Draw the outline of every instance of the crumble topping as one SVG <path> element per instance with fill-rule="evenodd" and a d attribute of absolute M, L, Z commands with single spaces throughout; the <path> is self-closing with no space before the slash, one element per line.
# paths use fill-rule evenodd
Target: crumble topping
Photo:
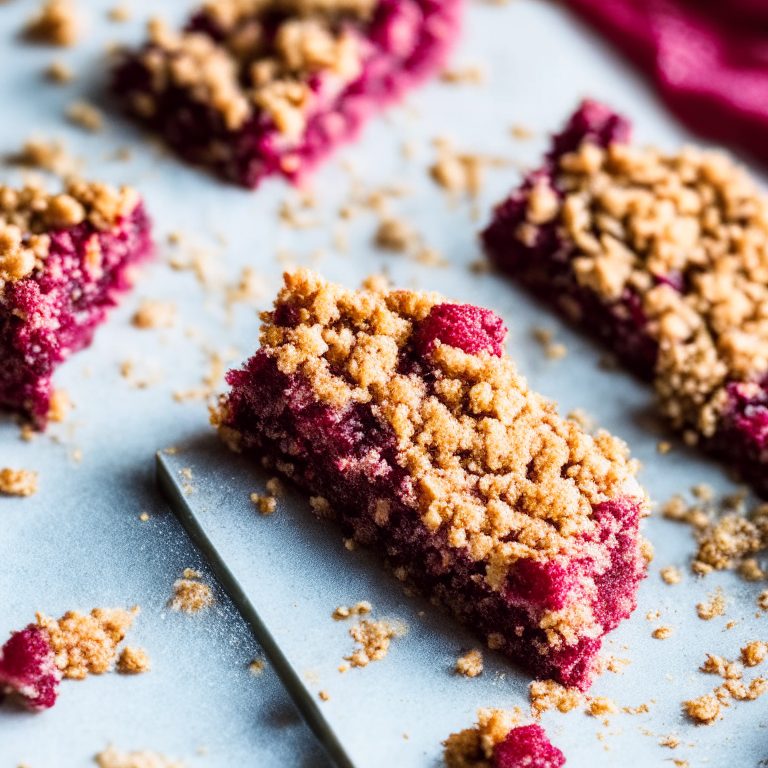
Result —
<path fill-rule="evenodd" d="M 768 645 L 764 642 L 759 640 L 748 643 L 745 647 L 741 649 L 741 660 L 745 667 L 750 667 L 756 666 L 764 660 L 768 651 Z"/>
<path fill-rule="evenodd" d="M 150 44 L 139 60 L 152 75 L 152 93 L 159 95 L 171 86 L 183 88 L 197 101 L 208 105 L 220 113 L 228 130 L 236 131 L 259 110 L 270 116 L 279 132 L 292 142 L 300 137 L 306 127 L 306 115 L 314 97 L 308 83 L 312 75 L 321 71 L 343 84 L 354 81 L 361 73 L 361 45 L 349 22 L 363 23 L 371 14 L 376 1 L 352 2 L 345 0 L 273 0 L 242 2 L 238 0 L 217 0 L 203 5 L 203 12 L 223 33 L 221 42 L 199 32 L 174 33 L 162 20 L 154 19 L 149 24 Z M 136 93 L 131 107 L 142 116 L 151 117 L 156 108 L 154 95 Z M 270 19 L 278 19 L 274 32 L 268 31 Z"/>
<path fill-rule="evenodd" d="M 40 169 L 62 177 L 70 176 L 77 170 L 78 162 L 70 156 L 61 142 L 56 140 L 51 141 L 39 138 L 31 138 L 24 142 L 20 151 L 16 154 L 8 158 L 10 163 L 30 168 Z"/>
<path fill-rule="evenodd" d="M 15 496 L 26 497 L 33 494 L 37 491 L 38 477 L 37 472 L 29 470 L 14 470 L 10 468 L 4 468 L 0 470 L 0 494 Z"/>
<path fill-rule="evenodd" d="M 670 734 L 660 738 L 658 742 L 660 746 L 669 747 L 667 748 L 673 749 L 677 748 L 682 742 L 679 737 L 675 734 Z"/>
<path fill-rule="evenodd" d="M 68 106 L 65 112 L 67 119 L 74 124 L 90 132 L 98 132 L 102 130 L 103 126 L 103 116 L 100 110 L 93 105 L 85 101 L 75 101 Z"/>
<path fill-rule="evenodd" d="M 542 681 L 533 681 L 529 687 L 529 693 L 531 704 L 531 712 L 536 717 L 546 711 L 555 708 L 562 713 L 566 713 L 581 705 L 581 693 L 576 687 L 566 687 L 552 680 L 544 680 Z"/>
<path fill-rule="evenodd" d="M 669 566 L 662 569 L 660 573 L 664 582 L 670 585 L 675 585 L 680 583 L 682 578 L 679 570 L 673 566 Z"/>
<path fill-rule="evenodd" d="M 50 421 L 61 423 L 65 421 L 69 411 L 74 405 L 65 390 L 54 390 L 51 396 L 49 406 L 48 417 Z"/>
<path fill-rule="evenodd" d="M 724 385 L 729 381 L 756 382 L 768 371 L 768 324 L 762 309 L 768 299 L 766 247 L 768 243 L 768 201 L 745 171 L 724 154 L 685 146 L 676 156 L 614 142 L 606 150 L 586 141 L 578 150 L 561 157 L 556 178 L 557 193 L 542 176 L 528 193 L 528 221 L 517 235 L 524 242 L 536 234 L 536 227 L 557 220 L 563 232 L 579 251 L 572 264 L 577 281 L 609 303 L 627 296 L 627 291 L 638 296 L 647 321 L 647 331 L 659 344 L 655 383 L 664 414 L 678 427 L 692 423 L 705 437 L 714 434 L 725 399 Z"/>
<path fill-rule="evenodd" d="M 450 735 L 444 743 L 444 760 L 448 768 L 484 768 L 491 765 L 494 747 L 504 741 L 512 729 L 519 723 L 520 715 L 519 711 L 509 711 L 493 709 L 482 709 L 477 712 L 478 721 L 476 726 Z"/>
<path fill-rule="evenodd" d="M 126 752 L 110 747 L 96 755 L 94 759 L 99 768 L 187 768 L 182 761 L 171 760 L 158 753 L 148 751 Z"/>
<path fill-rule="evenodd" d="M 70 66 L 61 61 L 53 61 L 46 70 L 45 75 L 48 80 L 54 83 L 61 85 L 71 82 L 74 78 L 74 73 Z"/>
<path fill-rule="evenodd" d="M 276 509 L 277 504 L 275 496 L 270 495 L 262 495 L 255 493 L 250 494 L 250 499 L 253 504 L 258 507 L 260 512 L 264 515 L 271 515 Z"/>
<path fill-rule="evenodd" d="M 473 678 L 479 676 L 483 671 L 483 662 L 481 650 L 473 649 L 458 659 L 456 663 L 456 671 L 460 674 L 466 677 Z"/>
<path fill-rule="evenodd" d="M 56 665 L 66 679 L 83 679 L 89 674 L 102 674 L 110 670 L 115 657 L 117 645 L 121 642 L 139 612 L 138 606 L 129 611 L 118 609 L 93 609 L 88 616 L 75 611 L 67 612 L 59 621 L 44 616 L 40 613 L 36 614 L 38 627 L 47 632 L 54 655 Z"/>
<path fill-rule="evenodd" d="M 36 42 L 52 45 L 63 46 L 73 46 L 77 40 L 78 34 L 78 26 L 74 2 L 70 0 L 47 0 L 38 12 L 27 24 L 25 32 L 28 38 Z"/>
<path fill-rule="evenodd" d="M 683 706 L 691 719 L 698 725 L 702 724 L 707 725 L 714 723 L 720 714 L 721 703 L 715 695 L 708 694 L 695 699 L 683 702 Z"/>
<path fill-rule="evenodd" d="M 707 601 L 697 604 L 697 611 L 699 618 L 706 620 L 710 620 L 725 613 L 726 599 L 719 590 L 715 595 L 708 595 Z"/>
<path fill-rule="evenodd" d="M 673 633 L 672 627 L 667 626 L 663 626 L 658 628 L 653 631 L 652 635 L 654 639 L 668 639 Z"/>
<path fill-rule="evenodd" d="M 273 313 L 264 313 L 260 340 L 285 375 L 298 374 L 310 381 L 318 399 L 340 409 L 356 402 L 371 403 L 399 438 L 400 463 L 413 480 L 413 501 L 429 531 L 444 527 L 450 545 L 465 550 L 473 560 L 486 562 L 486 581 L 497 590 L 503 586 L 509 567 L 519 559 L 547 560 L 576 550 L 578 536 L 594 531 L 593 507 L 602 502 L 623 497 L 644 498 L 634 478 L 636 464 L 628 459 L 625 444 L 601 430 L 593 438 L 557 415 L 553 404 L 529 389 L 508 358 L 468 353 L 435 340 L 423 357 L 434 373 L 434 383 L 429 385 L 422 375 L 399 372 L 401 353 L 419 344 L 413 333 L 437 305 L 451 307 L 435 294 L 380 290 L 350 291 L 303 269 L 287 275 Z M 579 603 L 541 617 L 551 643 L 575 643 L 579 635 L 599 635 L 587 603 Z M 297 321 L 291 327 L 275 322 L 281 312 L 290 311 Z M 226 423 L 226 413 L 213 414 L 214 423 Z M 381 525 L 388 519 L 385 504 L 380 511 Z M 237 445 L 236 433 L 229 442 Z"/>
<path fill-rule="evenodd" d="M 176 321 L 176 303 L 159 300 L 152 300 L 144 299 L 139 308 L 132 318 L 133 325 L 142 329 L 150 329 L 172 327 Z"/>
<path fill-rule="evenodd" d="M 351 655 L 343 658 L 349 661 L 352 667 L 366 667 L 370 662 L 381 660 L 385 658 L 389 650 L 391 639 L 399 637 L 406 633 L 404 627 L 398 624 L 385 621 L 372 621 L 364 620 L 349 630 L 349 634 L 361 647 L 353 651 Z"/>
<path fill-rule="evenodd" d="M 355 615 L 364 615 L 370 613 L 372 609 L 371 604 L 367 601 L 361 601 L 350 607 L 340 606 L 332 613 L 332 618 L 337 621 L 343 620 Z"/>
<path fill-rule="evenodd" d="M 588 702 L 586 710 L 587 714 L 597 718 L 606 716 L 611 714 L 615 714 L 619 711 L 615 701 L 604 697 L 593 697 Z"/>
<path fill-rule="evenodd" d="M 196 580 L 201 575 L 188 569 L 184 573 L 184 578 L 178 580 L 173 584 L 174 595 L 168 605 L 174 610 L 182 611 L 188 614 L 192 614 L 211 606 L 214 601 L 212 590 L 208 585 Z"/>
<path fill-rule="evenodd" d="M 142 648 L 135 648 L 131 646 L 126 646 L 122 651 L 117 661 L 117 671 L 123 674 L 140 674 L 149 671 L 150 667 L 150 662 L 148 654 Z"/>

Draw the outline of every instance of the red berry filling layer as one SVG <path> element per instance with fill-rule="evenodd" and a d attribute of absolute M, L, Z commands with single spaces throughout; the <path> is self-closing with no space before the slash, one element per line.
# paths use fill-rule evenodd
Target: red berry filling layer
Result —
<path fill-rule="evenodd" d="M 17 693 L 30 710 L 39 711 L 52 707 L 55 703 L 62 674 L 56 666 L 48 632 L 35 625 L 31 625 L 24 630 L 14 633 L 0 650 L 0 693 Z"/>
<path fill-rule="evenodd" d="M 505 739 L 494 747 L 492 760 L 494 768 L 559 768 L 566 763 L 563 753 L 551 744 L 543 728 L 535 724 L 513 728 Z"/>

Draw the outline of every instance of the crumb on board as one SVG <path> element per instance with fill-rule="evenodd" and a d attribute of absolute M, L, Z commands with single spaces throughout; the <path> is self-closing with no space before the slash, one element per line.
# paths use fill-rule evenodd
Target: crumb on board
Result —
<path fill-rule="evenodd" d="M 550 329 L 536 326 L 532 330 L 532 337 L 542 346 L 546 358 L 556 360 L 561 359 L 567 355 L 567 347 L 563 344 L 554 341 L 554 332 Z"/>
<path fill-rule="evenodd" d="M 366 667 L 370 662 L 384 659 L 388 652 L 391 640 L 405 633 L 404 627 L 392 622 L 363 620 L 348 631 L 351 636 L 360 647 L 354 650 L 350 656 L 344 657 L 346 661 L 349 661 L 352 667 Z"/>
<path fill-rule="evenodd" d="M 509 164 L 507 160 L 492 157 L 477 153 L 456 151 L 451 141 L 445 138 L 436 138 L 433 143 L 437 151 L 437 159 L 429 170 L 432 179 L 440 186 L 451 194 L 467 194 L 473 198 L 478 196 L 483 186 L 483 173 L 486 168 L 504 166 Z"/>
<path fill-rule="evenodd" d="M 611 699 L 603 697 L 593 697 L 588 700 L 586 710 L 587 714 L 597 718 L 604 717 L 611 714 L 615 714 L 619 711 L 616 702 Z"/>
<path fill-rule="evenodd" d="M 48 417 L 50 421 L 60 423 L 65 421 L 69 411 L 74 406 L 65 390 L 54 390 L 51 396 L 49 404 Z"/>
<path fill-rule="evenodd" d="M 250 672 L 255 675 L 259 675 L 263 672 L 266 667 L 266 660 L 258 658 L 260 659 L 255 659 L 250 662 L 249 667 Z"/>
<path fill-rule="evenodd" d="M 483 659 L 481 651 L 477 649 L 474 649 L 461 656 L 457 659 L 455 668 L 456 672 L 466 677 L 473 678 L 479 676 L 483 671 Z"/>
<path fill-rule="evenodd" d="M 418 243 L 419 237 L 414 228 L 404 219 L 391 216 L 387 216 L 381 220 L 376 232 L 374 240 L 376 246 L 383 249 L 398 253 L 404 253 L 413 250 Z"/>
<path fill-rule="evenodd" d="M 697 606 L 697 613 L 700 619 L 705 620 L 710 620 L 725 613 L 726 601 L 725 597 L 720 590 L 713 595 L 708 595 L 707 601 L 700 602 Z"/>
<path fill-rule="evenodd" d="M 675 734 L 669 734 L 669 735 L 661 737 L 658 742 L 660 746 L 667 747 L 671 749 L 677 748 L 682 742 L 680 738 Z"/>
<path fill-rule="evenodd" d="M 146 512 L 142 512 L 139 517 L 140 521 L 145 522 L 149 520 L 149 514 Z"/>
<path fill-rule="evenodd" d="M 440 73 L 440 80 L 445 83 L 456 85 L 480 85 L 484 83 L 486 79 L 486 71 L 484 67 L 478 64 L 471 64 L 458 67 L 451 67 L 444 70 Z"/>
<path fill-rule="evenodd" d="M 173 587 L 174 591 L 174 595 L 168 604 L 172 609 L 190 614 L 195 613 L 211 606 L 214 601 L 212 590 L 208 585 L 199 581 L 188 578 L 183 578 L 175 581 Z"/>
<path fill-rule="evenodd" d="M 70 122 L 90 132 L 98 132 L 102 130 L 103 126 L 103 116 L 100 110 L 92 104 L 82 100 L 72 102 L 66 109 L 65 116 Z"/>
<path fill-rule="evenodd" d="M 250 493 L 250 501 L 256 506 L 263 515 L 269 515 L 275 512 L 277 504 L 276 498 L 271 495 L 264 495 L 256 493 Z"/>
<path fill-rule="evenodd" d="M 581 693 L 576 687 L 566 687 L 552 680 L 544 680 L 542 681 L 533 681 L 529 687 L 529 692 L 532 715 L 537 716 L 546 711 L 555 708 L 562 713 L 567 713 L 581 704 Z"/>
<path fill-rule="evenodd" d="M 150 662 L 148 654 L 142 649 L 130 646 L 126 646 L 121 652 L 117 661 L 117 671 L 123 674 L 139 674 L 144 673 L 150 670 Z"/>
<path fill-rule="evenodd" d="M 447 768 L 490 768 L 494 747 L 505 740 L 510 732 L 519 723 L 522 713 L 516 708 L 510 711 L 485 708 L 477 712 L 477 724 L 473 727 L 450 735 L 443 743 L 444 748 L 443 759 Z M 522 767 L 524 763 L 516 760 L 514 764 Z"/>
<path fill-rule="evenodd" d="M 662 579 L 666 584 L 673 585 L 679 584 L 681 581 L 681 575 L 679 570 L 673 566 L 669 566 L 662 569 L 660 573 Z"/>
<path fill-rule="evenodd" d="M 534 131 L 526 126 L 520 124 L 516 124 L 511 127 L 510 131 L 513 137 L 518 140 L 528 140 L 534 137 L 535 135 Z"/>
<path fill-rule="evenodd" d="M 319 698 L 323 701 L 327 702 L 330 698 L 330 693 L 326 690 L 321 690 L 318 694 Z"/>
<path fill-rule="evenodd" d="M 361 601 L 350 607 L 344 606 L 340 606 L 336 608 L 332 614 L 332 618 L 337 621 L 343 620 L 355 615 L 364 615 L 370 613 L 372 609 L 371 603 L 367 601 Z"/>
<path fill-rule="evenodd" d="M 752 558 L 747 558 L 738 565 L 737 571 L 740 577 L 746 581 L 758 581 L 763 579 L 766 574 L 760 567 L 756 559 Z"/>
<path fill-rule="evenodd" d="M 124 4 L 120 4 L 113 7 L 109 10 L 107 15 L 109 20 L 116 23 L 121 23 L 130 20 L 131 16 L 131 12 L 130 7 Z"/>
<path fill-rule="evenodd" d="M 177 310 L 175 303 L 162 300 L 158 300 L 144 299 L 133 316 L 131 321 L 134 326 L 141 329 L 152 329 L 172 327 L 175 323 Z"/>
<path fill-rule="evenodd" d="M 61 60 L 55 60 L 45 69 L 45 78 L 52 83 L 63 85 L 71 82 L 74 78 L 74 73 L 71 67 Z"/>
<path fill-rule="evenodd" d="M 720 702 L 716 696 L 710 694 L 706 694 L 698 698 L 683 702 L 683 707 L 690 718 L 698 725 L 702 724 L 707 725 L 714 723 L 720 714 L 721 707 Z"/>
<path fill-rule="evenodd" d="M 63 178 L 69 177 L 76 173 L 79 167 L 79 162 L 69 154 L 61 141 L 36 137 L 27 139 L 17 153 L 7 156 L 8 163 L 26 168 L 42 170 Z"/>
<path fill-rule="evenodd" d="M 78 27 L 77 16 L 73 0 L 47 0 L 27 23 L 25 29 L 25 35 L 29 40 L 43 44 L 61 46 L 71 46 L 76 43 L 78 36 Z"/>
<path fill-rule="evenodd" d="M 285 494 L 285 488 L 280 478 L 275 476 L 269 479 L 266 483 L 266 487 L 267 491 L 270 495 L 274 497 L 279 497 Z"/>
<path fill-rule="evenodd" d="M 672 449 L 672 445 L 669 441 L 663 440 L 658 442 L 657 447 L 657 451 L 661 454 L 665 454 L 669 453 Z"/>
<path fill-rule="evenodd" d="M 171 760 L 156 752 L 146 751 L 124 752 L 113 747 L 109 747 L 95 756 L 94 760 L 99 768 L 187 768 L 182 761 Z"/>
<path fill-rule="evenodd" d="M 656 629 L 652 632 L 652 637 L 655 639 L 667 639 L 672 636 L 673 632 L 672 627 L 668 626 L 663 626 Z"/>
<path fill-rule="evenodd" d="M 195 569 L 190 568 L 186 568 L 182 574 L 183 578 L 190 579 L 198 579 L 202 578 L 202 573 Z"/>
<path fill-rule="evenodd" d="M 619 657 L 619 658 L 611 656 L 607 661 L 605 668 L 609 671 L 613 673 L 618 673 L 622 671 L 627 666 L 632 662 L 628 659 Z"/>
<path fill-rule="evenodd" d="M 741 660 L 745 667 L 750 667 L 756 666 L 764 660 L 768 651 L 768 646 L 765 642 L 757 640 L 749 643 L 741 649 Z"/>
<path fill-rule="evenodd" d="M 0 494 L 11 496 L 27 497 L 33 494 L 37 491 L 38 483 L 38 473 L 34 471 L 22 469 L 16 470 L 9 468 L 0 469 Z"/>

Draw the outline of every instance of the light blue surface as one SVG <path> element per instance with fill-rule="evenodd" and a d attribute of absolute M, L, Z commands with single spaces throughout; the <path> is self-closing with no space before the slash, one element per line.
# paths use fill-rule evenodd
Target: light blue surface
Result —
<path fill-rule="evenodd" d="M 29 622 L 37 610 L 53 615 L 100 606 L 142 606 L 129 642 L 145 647 L 154 663 L 151 673 L 130 679 L 115 674 L 64 684 L 57 707 L 37 717 L 0 706 L 0 768 L 92 765 L 92 756 L 111 742 L 120 749 L 154 749 L 185 760 L 190 767 L 246 766 L 324 768 L 324 759 L 270 670 L 255 678 L 246 665 L 260 652 L 222 594 L 209 614 L 190 617 L 166 609 L 174 581 L 184 568 L 203 565 L 153 485 L 153 452 L 171 444 L 212 446 L 204 402 L 176 403 L 171 393 L 201 385 L 211 351 L 237 347 L 232 357 L 243 358 L 257 348 L 258 322 L 254 308 L 238 304 L 230 314 L 224 306 L 224 286 L 235 283 L 243 266 L 254 266 L 266 279 L 264 309 L 286 263 L 275 255 L 289 250 L 295 263 L 316 265 L 327 277 L 355 285 L 372 272 L 387 269 L 397 284 L 431 289 L 492 308 L 504 317 L 512 331 L 508 349 L 534 387 L 558 399 L 563 413 L 579 405 L 629 442 L 645 466 L 641 479 L 657 501 L 705 479 L 720 489 L 733 488 L 722 469 L 680 449 L 661 457 L 654 448 L 662 432 L 650 415 L 651 392 L 624 375 L 597 370 L 599 351 L 503 280 L 468 270 L 479 254 L 474 232 L 519 175 L 509 168 L 488 171 L 476 221 L 466 201 L 453 207 L 427 176 L 436 135 L 450 136 L 461 150 L 480 151 L 532 167 L 547 144 L 545 132 L 560 125 L 583 95 L 603 98 L 635 119 L 638 139 L 672 149 L 688 138 L 664 113 L 642 83 L 554 4 L 522 0 L 503 6 L 470 2 L 465 38 L 454 62 L 485 64 L 490 78 L 482 87 L 432 84 L 368 127 L 361 142 L 339 153 L 314 179 L 320 226 L 298 231 L 279 222 L 278 205 L 298 195 L 276 180 L 254 194 L 224 185 L 178 162 L 109 110 L 104 133 L 89 135 L 63 121 L 64 107 L 78 97 L 100 98 L 109 41 L 140 41 L 144 18 L 158 10 L 178 20 L 189 10 L 185 2 L 131 0 L 134 21 L 118 25 L 106 21 L 106 0 L 80 1 L 90 20 L 90 33 L 76 49 L 64 52 L 17 43 L 15 35 L 37 2 L 17 0 L 0 6 L 0 151 L 11 152 L 32 134 L 64 138 L 71 152 L 84 158 L 84 175 L 134 185 L 143 193 L 158 230 L 159 260 L 144 271 L 133 294 L 99 332 L 92 347 L 69 361 L 55 377 L 77 405 L 67 422 L 26 444 L 9 418 L 0 423 L 0 465 L 40 470 L 40 491 L 29 499 L 0 499 L 0 639 Z M 695 765 L 756 765 L 764 756 L 765 701 L 737 703 L 711 728 L 693 728 L 680 715 L 680 701 L 711 691 L 718 681 L 696 671 L 707 651 L 735 658 L 741 644 L 765 635 L 766 617 L 754 618 L 754 595 L 763 585 L 745 585 L 726 573 L 668 588 L 657 571 L 670 563 L 684 567 L 694 545 L 688 531 L 656 518 L 646 526 L 658 552 L 635 615 L 612 636 L 606 652 L 633 660 L 622 675 L 604 674 L 592 691 L 633 707 L 653 699 L 648 715 L 616 715 L 608 728 L 580 712 L 546 715 L 543 722 L 576 768 L 601 765 L 661 765 L 672 756 Z M 334 678 L 333 668 L 350 648 L 346 628 L 330 621 L 331 592 L 301 596 L 312 619 L 302 630 L 336 634 L 313 662 L 333 696 L 326 706 L 335 723 L 351 722 L 365 693 L 424 681 L 402 709 L 394 704 L 357 735 L 383 761 L 395 754 L 399 765 L 437 766 L 441 738 L 471 723 L 478 706 L 526 704 L 525 678 L 488 653 L 488 672 L 473 681 L 450 678 L 450 663 L 467 636 L 447 622 L 419 624 L 417 606 L 396 591 L 379 599 L 387 610 L 410 617 L 411 631 L 381 663 Z M 451 266 L 438 270 L 374 250 L 370 244 L 378 220 L 367 212 L 348 223 L 349 252 L 333 249 L 336 213 L 353 187 L 349 168 L 369 187 L 404 181 L 414 194 L 392 202 L 392 211 L 414 222 L 428 244 L 440 250 Z M 141 298 L 167 298 L 178 303 L 180 322 L 169 330 L 140 331 L 129 324 Z M 170 269 L 166 234 L 183 231 L 186 243 L 176 253 L 205 252 L 212 257 L 208 287 L 202 287 L 192 272 Z M 218 531 L 239 519 L 240 540 L 229 535 L 234 561 L 247 568 L 250 528 L 242 522 L 247 504 L 241 493 L 237 503 L 217 509 Z M 363 600 L 392 581 L 362 553 L 337 553 L 349 561 Z M 570 352 L 564 361 L 547 361 L 529 337 L 532 325 L 553 327 Z M 704 624 L 696 618 L 694 605 L 721 584 L 730 598 L 727 615 Z M 46 84 L 40 74 L 54 57 L 71 63 L 79 78 L 66 88 Z M 307 512 L 299 498 L 285 518 L 253 519 L 253 534 L 272 535 Z M 201 463 L 214 480 L 228 479 L 243 464 L 219 449 L 217 463 Z M 651 641 L 647 613 L 658 608 L 676 631 L 669 641 Z M 140 390 L 119 373 L 127 359 L 158 381 Z M 440 651 L 418 672 L 409 650 L 417 640 Z M 685 743 L 672 753 L 640 729 L 663 735 L 676 730 Z M 519 123 L 537 132 L 532 141 L 512 141 L 509 127 Z M 230 481 L 239 494 L 257 476 L 246 474 Z M 129 163 L 110 159 L 125 146 L 132 148 Z M 416 149 L 410 162 L 400 151 L 405 140 Z"/>

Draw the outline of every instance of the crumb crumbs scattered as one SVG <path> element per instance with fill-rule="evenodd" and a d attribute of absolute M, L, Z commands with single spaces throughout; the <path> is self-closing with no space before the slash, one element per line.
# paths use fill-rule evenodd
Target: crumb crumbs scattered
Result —
<path fill-rule="evenodd" d="M 20 151 L 7 157 L 8 163 L 26 168 L 42 170 L 63 178 L 67 178 L 76 174 L 80 166 L 79 161 L 70 155 L 63 144 L 57 140 L 48 140 L 41 138 L 30 138 L 24 142 Z"/>
<path fill-rule="evenodd" d="M 187 568 L 183 571 L 182 576 L 187 579 L 198 579 L 202 578 L 202 573 L 199 571 L 191 568 Z"/>
<path fill-rule="evenodd" d="M 740 577 L 746 581 L 758 581 L 763 579 L 766 574 L 760 567 L 755 558 L 747 558 L 738 565 L 737 571 Z"/>
<path fill-rule="evenodd" d="M 434 181 L 451 194 L 468 194 L 472 197 L 477 197 L 482 189 L 483 181 L 483 173 L 486 168 L 504 166 L 509 164 L 507 160 L 485 156 L 478 153 L 459 152 L 455 150 L 451 142 L 444 138 L 436 138 L 433 143 L 437 151 L 437 160 L 430 168 L 430 174 Z"/>
<path fill-rule="evenodd" d="M 131 646 L 126 646 L 119 655 L 117 663 L 117 671 L 123 674 L 139 674 L 144 673 L 150 670 L 150 662 L 148 654 L 142 648 L 135 648 Z"/>
<path fill-rule="evenodd" d="M 266 667 L 266 662 L 262 659 L 255 659 L 249 663 L 249 668 L 250 672 L 255 675 L 259 675 L 263 672 Z"/>
<path fill-rule="evenodd" d="M 178 579 L 173 585 L 174 595 L 168 605 L 174 610 L 192 614 L 211 606 L 214 601 L 212 590 L 208 585 L 191 578 Z M 185 574 L 191 572 L 187 570 Z M 193 577 L 196 579 L 200 575 Z"/>
<path fill-rule="evenodd" d="M 673 633 L 672 627 L 668 626 L 663 626 L 654 630 L 652 634 L 653 638 L 658 639 L 668 639 Z"/>
<path fill-rule="evenodd" d="M 615 701 L 604 697 L 593 697 L 588 702 L 586 709 L 587 714 L 597 718 L 606 716 L 611 714 L 615 714 L 619 711 Z"/>
<path fill-rule="evenodd" d="M 623 658 L 610 657 L 607 661 L 606 666 L 607 670 L 613 673 L 618 673 L 622 671 L 624 667 L 629 665 L 631 663 L 629 659 Z"/>
<path fill-rule="evenodd" d="M 271 477 L 266 483 L 266 488 L 269 494 L 274 497 L 280 497 L 285 494 L 285 489 L 283 483 L 279 477 Z"/>
<path fill-rule="evenodd" d="M 388 216 L 381 220 L 375 235 L 375 244 L 380 248 L 399 253 L 404 253 L 413 249 L 418 242 L 419 236 L 413 227 L 404 219 Z"/>
<path fill-rule="evenodd" d="M 705 620 L 710 620 L 718 616 L 725 615 L 726 600 L 723 594 L 719 591 L 713 595 L 708 595 L 708 601 L 697 604 L 697 613 L 700 619 Z"/>
<path fill-rule="evenodd" d="M 528 140 L 534 137 L 535 134 L 534 131 L 527 127 L 519 124 L 512 125 L 511 131 L 512 137 L 518 140 Z"/>
<path fill-rule="evenodd" d="M 139 517 L 140 521 L 145 522 L 149 520 L 149 514 L 145 512 L 143 512 Z"/>
<path fill-rule="evenodd" d="M 459 658 L 456 663 L 456 671 L 460 674 L 466 677 L 473 678 L 479 676 L 483 671 L 483 660 L 481 651 L 477 649 L 473 649 Z"/>
<path fill-rule="evenodd" d="M 745 647 L 741 649 L 741 659 L 743 664 L 747 667 L 751 667 L 756 666 L 764 660 L 768 651 L 768 645 L 764 642 L 759 640 L 748 643 Z"/>
<path fill-rule="evenodd" d="M 329 692 L 325 690 L 321 690 L 318 694 L 319 698 L 323 701 L 327 702 L 330 698 L 330 696 Z"/>
<path fill-rule="evenodd" d="M 134 326 L 141 329 L 152 329 L 172 327 L 176 321 L 176 305 L 172 302 L 157 300 L 144 299 L 141 303 L 139 308 L 133 316 L 131 321 Z"/>
<path fill-rule="evenodd" d="M 148 751 L 126 752 L 110 747 L 95 756 L 95 761 L 99 768 L 187 768 L 183 762 L 169 759 L 158 753 Z"/>
<path fill-rule="evenodd" d="M 404 634 L 404 628 L 385 621 L 372 621 L 364 620 L 349 630 L 350 635 L 361 647 L 353 651 L 351 655 L 344 658 L 354 667 L 366 667 L 370 662 L 384 659 L 388 652 L 391 640 Z"/>
<path fill-rule="evenodd" d="M 250 493 L 250 499 L 253 504 L 258 507 L 259 511 L 264 515 L 269 515 L 275 512 L 277 504 L 276 498 L 271 495 L 263 495 L 255 493 Z"/>
<path fill-rule="evenodd" d="M 672 749 L 677 748 L 682 742 L 676 734 L 670 734 L 659 739 L 659 745 L 665 747 Z"/>
<path fill-rule="evenodd" d="M 27 23 L 25 30 L 25 34 L 28 39 L 39 43 L 60 46 L 71 46 L 76 43 L 78 35 L 78 26 L 74 2 L 70 0 L 47 0 L 40 9 Z"/>
<path fill-rule="evenodd" d="M 118 23 L 127 22 L 131 17 L 131 9 L 126 5 L 117 5 L 108 11 L 108 16 L 109 20 Z"/>
<path fill-rule="evenodd" d="M 484 83 L 486 79 L 486 72 L 484 67 L 477 65 L 467 65 L 460 67 L 446 69 L 440 75 L 440 80 L 445 83 L 457 85 L 480 85 Z"/>
<path fill-rule="evenodd" d="M 756 600 L 759 608 L 763 610 L 768 610 L 768 590 L 764 590 L 757 596 Z"/>
<path fill-rule="evenodd" d="M 683 702 L 683 706 L 689 716 L 697 725 L 702 724 L 708 725 L 714 723 L 720 714 L 721 705 L 719 700 L 713 695 L 708 694 L 695 699 Z"/>
<path fill-rule="evenodd" d="M 657 443 L 657 451 L 661 454 L 665 454 L 669 453 L 672 449 L 672 444 L 668 441 L 664 440 Z"/>
<path fill-rule="evenodd" d="M 635 707 L 622 707 L 622 712 L 633 715 L 644 714 L 649 712 L 649 705 L 644 703 Z"/>
<path fill-rule="evenodd" d="M 62 61 L 56 60 L 49 65 L 45 71 L 45 75 L 46 79 L 55 84 L 63 85 L 71 82 L 74 78 L 74 73 L 71 67 Z"/>
<path fill-rule="evenodd" d="M 23 469 L 19 470 L 4 468 L 0 470 L 0 494 L 11 496 L 27 497 L 33 494 L 37 491 L 38 483 L 38 472 Z"/>
<path fill-rule="evenodd" d="M 364 615 L 370 613 L 372 609 L 371 603 L 367 601 L 361 601 L 351 607 L 341 606 L 337 607 L 333 613 L 332 618 L 337 621 L 343 620 L 355 615 Z"/>
<path fill-rule="evenodd" d="M 529 687 L 532 715 L 537 716 L 546 711 L 555 708 L 562 713 L 567 713 L 581 704 L 581 693 L 576 687 L 565 687 L 552 680 L 533 681 Z"/>
<path fill-rule="evenodd" d="M 62 390 L 54 390 L 49 401 L 49 405 L 48 418 L 54 422 L 60 423 L 65 421 L 69 411 L 74 406 L 66 391 Z"/>
<path fill-rule="evenodd" d="M 533 337 L 543 348 L 546 358 L 555 360 L 564 358 L 567 354 L 567 347 L 563 344 L 554 341 L 554 333 L 550 329 L 539 327 L 533 327 L 532 332 Z"/>
<path fill-rule="evenodd" d="M 84 101 L 75 101 L 68 106 L 66 110 L 65 115 L 70 122 L 90 132 L 100 132 L 103 128 L 103 117 L 101 111 L 93 105 Z"/>
<path fill-rule="evenodd" d="M 660 573 L 661 577 L 666 584 L 673 585 L 679 584 L 681 581 L 681 575 L 679 570 L 673 566 L 669 566 L 662 569 Z"/>

